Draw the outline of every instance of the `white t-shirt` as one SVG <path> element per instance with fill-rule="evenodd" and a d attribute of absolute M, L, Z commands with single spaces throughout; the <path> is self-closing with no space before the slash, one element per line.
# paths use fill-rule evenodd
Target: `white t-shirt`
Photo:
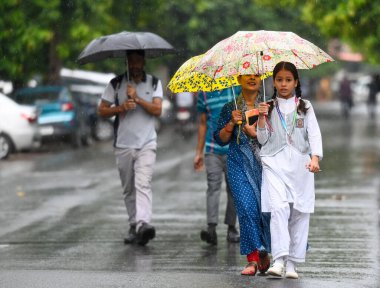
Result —
<path fill-rule="evenodd" d="M 120 148 L 127 148 L 140 149 L 147 145 L 152 146 L 152 148 L 156 148 L 157 142 L 156 143 L 157 135 L 155 129 L 155 117 L 147 112 L 141 107 L 137 105 L 136 109 L 127 111 L 124 113 L 119 114 L 119 125 L 117 131 L 115 147 Z M 163 98 L 163 93 L 161 81 L 158 81 L 155 91 L 152 84 L 153 78 L 150 74 L 146 74 L 146 80 L 137 84 L 133 80 L 128 82 L 136 87 L 136 92 L 138 97 L 151 103 L 153 98 Z M 101 98 L 106 101 L 112 104 L 116 104 L 116 92 L 110 82 L 106 88 Z M 126 91 L 126 77 L 124 76 L 118 90 L 118 101 L 119 105 L 127 100 Z"/>

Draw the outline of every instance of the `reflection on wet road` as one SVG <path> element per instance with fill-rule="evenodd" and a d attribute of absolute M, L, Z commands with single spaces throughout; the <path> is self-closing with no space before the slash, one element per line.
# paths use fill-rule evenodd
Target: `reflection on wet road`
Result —
<path fill-rule="evenodd" d="M 325 157 L 321 163 L 322 172 L 316 177 L 316 213 L 312 215 L 309 240 L 311 247 L 306 263 L 299 267 L 301 279 L 296 281 L 269 279 L 265 277 L 244 278 L 238 274 L 245 263 L 245 257 L 240 255 L 238 244 L 227 244 L 226 239 L 226 229 L 221 216 L 218 228 L 218 247 L 209 247 L 199 240 L 199 232 L 205 225 L 205 201 L 206 179 L 204 173 L 195 173 L 192 168 L 196 136 L 185 140 L 168 127 L 159 134 L 159 148 L 154 178 L 154 208 L 153 223 L 157 229 L 157 237 L 145 247 L 125 246 L 122 241 L 127 228 L 127 218 L 120 191 L 120 184 L 110 143 L 97 143 L 90 148 L 82 150 L 56 149 L 52 152 L 31 153 L 14 155 L 9 161 L 0 162 L 0 279 L 1 287 L 35 287 L 376 287 L 379 277 L 379 260 L 380 122 L 369 121 L 364 113 L 358 112 L 348 122 L 318 106 L 317 112 L 323 136 Z M 224 213 L 226 197 L 222 192 L 220 216 Z"/>

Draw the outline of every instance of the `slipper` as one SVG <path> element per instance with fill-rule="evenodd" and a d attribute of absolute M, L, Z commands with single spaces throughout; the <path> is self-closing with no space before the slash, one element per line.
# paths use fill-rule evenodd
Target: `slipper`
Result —
<path fill-rule="evenodd" d="M 257 262 L 249 262 L 243 270 L 242 269 L 241 275 L 248 276 L 255 276 L 257 272 Z"/>

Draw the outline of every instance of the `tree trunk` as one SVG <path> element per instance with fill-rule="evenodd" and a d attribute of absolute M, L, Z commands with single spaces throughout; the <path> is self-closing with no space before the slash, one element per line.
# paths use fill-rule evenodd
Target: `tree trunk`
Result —
<path fill-rule="evenodd" d="M 49 60 L 47 78 L 46 80 L 47 84 L 54 85 L 59 85 L 61 81 L 60 80 L 60 71 L 62 67 L 62 63 L 60 58 L 57 52 L 57 46 L 59 45 L 60 41 L 60 36 L 58 31 L 56 30 L 52 39 L 49 45 Z"/>

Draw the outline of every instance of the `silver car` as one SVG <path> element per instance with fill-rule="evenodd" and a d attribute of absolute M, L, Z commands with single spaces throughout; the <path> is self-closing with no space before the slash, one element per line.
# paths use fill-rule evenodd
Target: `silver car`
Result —
<path fill-rule="evenodd" d="M 37 109 L 31 106 L 20 105 L 15 102 L 4 94 L 0 93 L 0 159 L 5 159 L 13 152 L 27 150 L 31 150 L 37 148 L 41 145 L 41 135 L 40 137 L 37 121 Z"/>

